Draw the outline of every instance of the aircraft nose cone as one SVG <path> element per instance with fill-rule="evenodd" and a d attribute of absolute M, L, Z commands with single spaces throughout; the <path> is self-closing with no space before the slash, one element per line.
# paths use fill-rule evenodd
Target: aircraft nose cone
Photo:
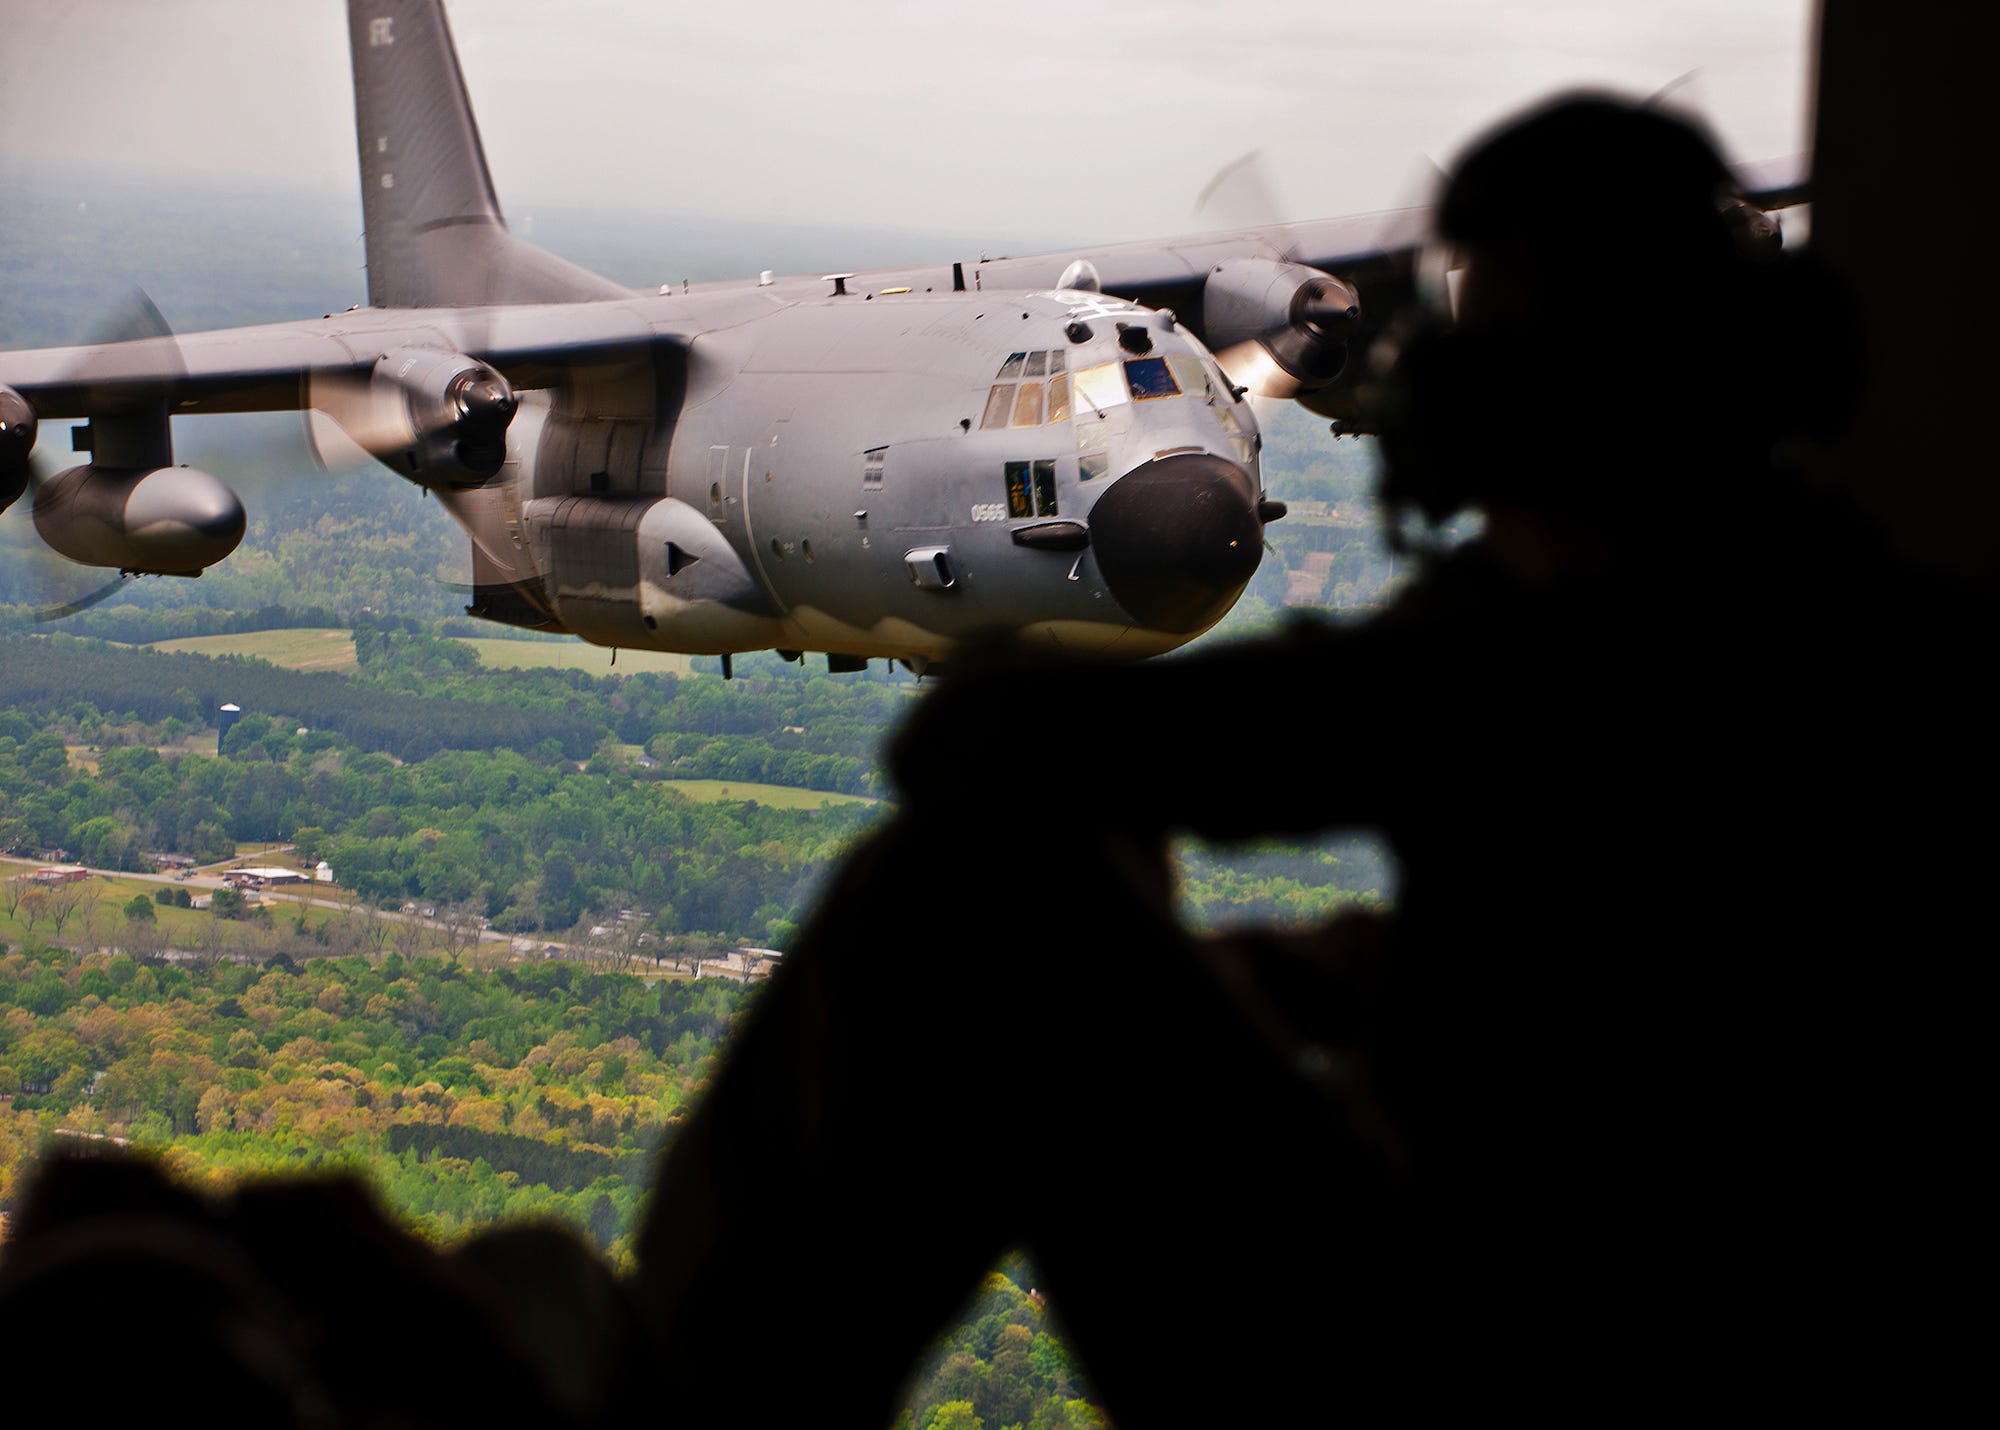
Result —
<path fill-rule="evenodd" d="M 1115 600 L 1141 624 L 1160 631 L 1183 635 L 1204 629 L 1226 612 L 1256 569 L 1262 554 L 1262 531 L 1250 478 L 1242 468 L 1217 455 L 1189 453 L 1154 459 L 1123 475 L 1099 498 L 1089 515 L 1090 537 L 1097 563 Z"/>

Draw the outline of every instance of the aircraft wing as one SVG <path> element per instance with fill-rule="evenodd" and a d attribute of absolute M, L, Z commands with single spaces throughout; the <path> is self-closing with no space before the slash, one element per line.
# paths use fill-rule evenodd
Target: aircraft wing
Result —
<path fill-rule="evenodd" d="M 984 287 L 1027 288 L 1053 286 L 1071 264 L 1081 259 L 1093 265 L 1104 291 L 1150 306 L 1172 306 L 1178 296 L 1192 322 L 1199 312 L 1199 291 L 1216 263 L 1242 258 L 1264 258 L 1300 264 L 1363 285 L 1390 275 L 1407 275 L 1425 244 L 1434 239 L 1433 209 L 1425 205 L 1326 220 L 1213 232 L 1201 235 L 1077 250 L 1017 259 L 980 260 L 970 281 Z M 1766 211 L 1807 201 L 1811 156 L 1792 155 L 1733 167 L 1739 191 L 1744 200 Z"/>
<path fill-rule="evenodd" d="M 1294 398 L 1318 413 L 1339 419 L 1340 431 L 1367 431 L 1367 421 L 1341 368 L 1349 353 L 1362 351 L 1387 321 L 1416 297 L 1420 269 L 1450 264 L 1452 255 L 1434 243 L 1433 210 L 1423 206 L 1322 221 L 1230 231 L 1016 259 L 1006 258 L 956 266 L 951 280 L 966 287 L 1022 289 L 1088 286 L 1147 307 L 1172 309 L 1215 351 L 1232 378 L 1262 396 Z M 1801 203 L 1809 198 L 1810 157 L 1798 155 L 1735 167 L 1741 202 L 1763 211 Z M 1774 222 L 1758 231 L 1773 247 L 1780 241 Z M 899 281 L 938 281 L 934 275 L 912 275 Z"/>
<path fill-rule="evenodd" d="M 1176 297 L 1192 321 L 1198 309 L 1187 300 L 1198 295 L 1215 263 L 1247 258 L 1292 262 L 1338 275 L 1391 271 L 1408 262 L 1430 232 L 1430 209 L 1414 208 L 1315 222 L 1233 230 L 1030 257 L 981 260 L 971 281 L 984 288 L 1053 288 L 1072 262 L 1085 261 L 1094 268 L 1101 290 L 1150 307 L 1174 307 Z"/>
<path fill-rule="evenodd" d="M 316 382 L 365 379 L 385 355 L 406 350 L 468 355 L 498 369 L 517 389 L 558 386 L 578 369 L 619 364 L 648 356 L 659 342 L 679 341 L 648 318 L 636 298 L 594 302 L 459 309 L 360 309 L 306 321 L 76 347 L 0 353 L 0 384 L 23 393 L 41 418 L 79 418 L 163 401 L 175 414 L 287 410 L 308 407 Z"/>

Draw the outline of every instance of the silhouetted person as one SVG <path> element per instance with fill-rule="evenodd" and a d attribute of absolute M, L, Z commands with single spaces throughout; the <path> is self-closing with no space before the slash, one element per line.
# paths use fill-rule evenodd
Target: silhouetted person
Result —
<path fill-rule="evenodd" d="M 163 1395 L 186 1394 L 215 1424 L 249 1426 L 558 1426 L 609 1423 L 641 1400 L 627 1391 L 647 1362 L 626 1290 L 576 1237 L 552 1225 L 495 1227 L 443 1253 L 391 1220 L 359 1179 L 327 1177 L 264 1179 L 222 1196 L 203 1196 L 169 1181 L 158 1166 L 135 1158 L 50 1158 L 19 1205 L 0 1262 L 0 1333 L 18 1377 L 89 1423 L 117 1423 L 157 1413 Z"/>
<path fill-rule="evenodd" d="M 754 1385 L 760 1413 L 881 1424 L 909 1359 L 1004 1247 L 1026 1245 L 1121 1426 L 1238 1423 L 1503 1406 L 1595 1415 L 1798 1395 L 1795 1373 L 1847 1375 L 1880 1343 L 1867 1207 L 1901 1173 L 1876 1103 L 1908 1073 L 1855 1066 L 1905 1036 L 1866 1021 L 1912 985 L 1869 981 L 1870 969 L 1937 956 L 1915 875 L 1960 859 L 1914 823 L 1910 784 L 1949 777 L 1958 756 L 1949 675 L 1966 657 L 1936 603 L 1786 466 L 1786 455 L 1835 425 L 1858 376 L 1832 290 L 1776 250 L 1767 220 L 1730 199 L 1728 172 L 1696 130 L 1655 111 L 1588 95 L 1559 102 L 1497 132 L 1462 163 L 1439 219 L 1465 257 L 1456 323 L 1405 334 L 1383 414 L 1388 506 L 1438 523 L 1472 508 L 1485 526 L 1361 629 L 1317 628 L 1132 669 L 996 663 L 929 696 L 895 747 L 903 810 L 844 870 L 667 1159 L 639 1256 L 678 1403 L 707 1419 Z M 1163 846 L 1176 830 L 1227 839 L 1342 826 L 1379 829 L 1405 870 L 1393 919 L 1347 919 L 1314 934 L 1201 940 L 1176 922 Z"/>

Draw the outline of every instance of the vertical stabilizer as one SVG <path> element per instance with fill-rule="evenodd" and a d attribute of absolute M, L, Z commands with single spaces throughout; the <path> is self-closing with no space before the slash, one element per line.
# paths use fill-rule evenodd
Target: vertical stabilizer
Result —
<path fill-rule="evenodd" d="M 365 228 L 369 301 L 380 308 L 566 301 L 622 296 L 627 290 L 509 235 L 501 214 L 441 0 L 348 0 Z"/>

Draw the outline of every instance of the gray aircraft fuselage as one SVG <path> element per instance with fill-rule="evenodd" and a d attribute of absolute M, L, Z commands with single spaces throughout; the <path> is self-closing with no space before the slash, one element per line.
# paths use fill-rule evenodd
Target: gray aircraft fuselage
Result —
<path fill-rule="evenodd" d="M 506 466 L 488 485 L 439 493 L 507 583 L 539 582 L 551 614 L 567 629 L 598 644 L 721 653 L 768 647 L 937 660 L 964 639 L 1005 631 L 1084 652 L 1147 656 L 1180 644 L 1220 617 L 1255 567 L 1260 545 L 1255 421 L 1201 344 L 1170 316 L 1088 292 L 832 292 L 785 300 L 767 291 L 653 299 L 678 326 L 695 320 L 667 420 L 594 418 L 543 403 L 526 404 L 510 429 Z M 1218 506 L 1216 578 L 1190 581 L 1178 600 L 1154 590 L 1177 554 L 1170 538 L 1138 529 L 1132 512 L 1091 521 L 1100 497 L 1140 470 L 1185 475 L 1153 500 L 1199 522 L 1204 501 Z"/>

